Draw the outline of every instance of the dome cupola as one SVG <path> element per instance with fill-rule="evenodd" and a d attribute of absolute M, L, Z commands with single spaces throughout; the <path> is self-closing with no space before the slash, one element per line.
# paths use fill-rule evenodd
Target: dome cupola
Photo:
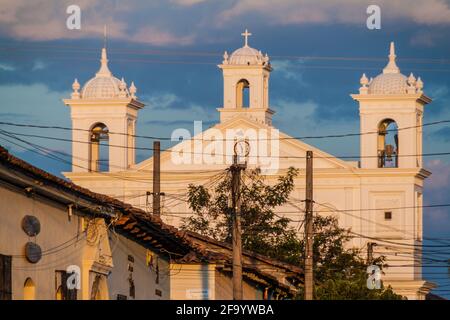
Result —
<path fill-rule="evenodd" d="M 100 68 L 93 78 L 87 81 L 80 91 L 82 92 L 78 92 L 79 86 L 78 82 L 75 80 L 73 87 L 74 91 L 72 95 L 73 98 L 86 99 L 104 99 L 127 98 L 131 98 L 136 99 L 135 94 L 130 94 L 130 90 L 126 86 L 126 84 L 123 78 L 121 80 L 113 76 L 108 66 L 108 61 L 106 48 L 102 48 Z M 136 88 L 133 83 L 133 91 L 136 92 Z"/>
<path fill-rule="evenodd" d="M 270 66 L 269 58 L 267 54 L 263 55 L 261 51 L 253 48 L 248 45 L 248 37 L 252 35 L 246 28 L 244 33 L 240 34 L 244 37 L 244 46 L 236 50 L 229 56 L 227 52 L 224 53 L 224 57 L 223 64 L 234 65 L 265 65 Z"/>
<path fill-rule="evenodd" d="M 360 92 L 362 94 L 387 95 L 412 94 L 421 93 L 423 87 L 423 83 L 420 78 L 416 80 L 412 74 L 408 77 L 402 74 L 396 63 L 395 47 L 394 42 L 391 42 L 390 47 L 389 61 L 382 73 L 377 76 L 373 79 L 366 81 L 365 73 L 360 81 L 361 85 Z"/>

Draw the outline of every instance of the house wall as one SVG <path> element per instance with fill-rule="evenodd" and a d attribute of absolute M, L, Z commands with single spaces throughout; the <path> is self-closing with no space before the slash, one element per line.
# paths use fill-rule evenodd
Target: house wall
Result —
<path fill-rule="evenodd" d="M 83 267 L 83 257 L 86 253 L 86 241 L 81 232 L 81 218 L 74 215 L 69 222 L 67 209 L 41 198 L 26 197 L 23 190 L 17 191 L 0 182 L 0 254 L 12 256 L 12 299 L 24 299 L 24 285 L 27 278 L 31 278 L 35 286 L 35 298 L 48 300 L 56 298 L 55 271 L 60 270 L 66 270 L 69 265 L 76 265 L 82 268 L 82 276 L 87 272 Z M 32 215 L 40 219 L 41 231 L 36 237 L 30 238 L 26 235 L 21 226 L 22 220 L 25 215 Z M 42 259 L 33 265 L 24 256 L 25 245 L 29 240 L 36 243 L 42 248 Z M 78 295 L 79 300 L 83 297 L 83 291 L 88 291 L 84 283 Z"/>
<path fill-rule="evenodd" d="M 170 289 L 171 294 L 170 299 L 173 300 L 216 300 L 216 292 L 215 287 L 216 285 L 215 270 L 216 265 L 212 264 L 208 265 L 204 264 L 171 264 L 171 269 L 174 270 L 171 278 Z"/>
<path fill-rule="evenodd" d="M 167 260 L 153 252 L 126 238 L 113 232 L 109 232 L 109 236 L 114 266 L 112 272 L 108 278 L 108 284 L 110 293 L 109 298 L 113 300 L 116 299 L 118 294 L 126 296 L 129 299 L 133 299 L 130 295 L 130 283 L 129 278 L 131 273 L 134 282 L 135 290 L 135 300 L 164 300 L 170 298 L 170 278 L 172 271 Z M 147 265 L 147 255 L 154 257 L 150 259 Z M 134 262 L 129 261 L 128 256 L 132 256 Z M 134 270 L 130 271 L 129 266 Z M 159 272 L 159 277 L 156 276 Z"/>
<path fill-rule="evenodd" d="M 220 271 L 216 270 L 215 274 L 216 282 L 216 299 L 227 300 L 233 300 L 233 294 L 232 275 L 228 273 L 224 273 Z M 255 284 L 251 284 L 244 280 L 243 285 L 243 300 L 263 300 L 263 288 Z"/>
<path fill-rule="evenodd" d="M 232 277 L 228 274 L 221 272 L 216 269 L 216 265 L 194 264 L 173 264 L 171 269 L 178 270 L 174 272 L 171 281 L 171 295 L 170 299 L 177 300 L 233 300 Z M 261 300 L 263 297 L 263 290 L 255 284 L 244 280 L 243 285 L 243 296 L 245 300 Z"/>

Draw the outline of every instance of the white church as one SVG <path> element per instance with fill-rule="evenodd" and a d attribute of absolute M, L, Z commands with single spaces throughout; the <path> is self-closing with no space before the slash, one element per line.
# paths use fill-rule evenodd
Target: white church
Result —
<path fill-rule="evenodd" d="M 435 286 L 422 278 L 421 246 L 423 239 L 423 182 L 431 173 L 422 166 L 422 123 L 424 108 L 432 100 L 423 93 L 423 82 L 412 75 L 408 77 L 402 74 L 396 63 L 395 47 L 392 42 L 386 67 L 373 79 L 362 76 L 358 93 L 350 96 L 359 103 L 360 125 L 360 161 L 348 161 L 340 159 L 277 130 L 271 123 L 276 110 L 271 109 L 269 101 L 269 80 L 272 69 L 269 56 L 249 46 L 248 39 L 249 34 L 246 30 L 244 46 L 229 54 L 225 52 L 219 67 L 223 74 L 223 104 L 219 109 L 219 122 L 203 132 L 195 132 L 192 138 L 182 139 L 171 148 L 162 151 L 160 159 L 161 175 L 161 191 L 166 194 L 161 203 L 161 217 L 167 223 L 179 226 L 182 218 L 190 214 L 190 208 L 185 200 L 188 184 L 209 184 L 228 167 L 235 152 L 247 160 L 249 169 L 259 167 L 266 176 L 267 183 L 272 183 L 291 166 L 300 169 L 290 203 L 276 210 L 296 222 L 303 218 L 301 199 L 305 198 L 305 177 L 306 151 L 311 150 L 314 155 L 314 210 L 319 213 L 338 216 L 341 227 L 350 228 L 354 237 L 349 245 L 361 248 L 373 247 L 373 256 L 385 254 L 389 266 L 381 277 L 385 284 L 390 284 L 396 292 L 412 299 L 422 299 Z M 151 198 L 153 174 L 153 157 L 136 164 L 135 159 L 136 123 L 139 111 L 145 106 L 137 97 L 134 82 L 128 87 L 123 78 L 119 80 L 111 72 L 108 65 L 107 50 L 103 47 L 99 72 L 82 86 L 75 79 L 71 96 L 63 102 L 70 107 L 72 123 L 72 171 L 63 174 L 72 181 L 93 191 L 109 195 L 141 208 L 151 208 Z M 102 152 L 107 152 L 108 164 L 102 163 Z M 182 130 L 174 135 L 181 137 L 186 133 Z"/>

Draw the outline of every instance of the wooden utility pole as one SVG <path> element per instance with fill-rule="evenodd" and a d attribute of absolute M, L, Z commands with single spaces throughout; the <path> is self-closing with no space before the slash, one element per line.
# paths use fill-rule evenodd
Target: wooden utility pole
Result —
<path fill-rule="evenodd" d="M 232 242 L 233 250 L 233 263 L 232 267 L 233 275 L 233 300 L 243 300 L 242 271 L 242 252 L 241 229 L 241 206 L 240 187 L 241 171 L 246 169 L 246 164 L 238 164 L 238 156 L 234 154 L 233 160 L 233 164 L 230 169 L 232 176 L 232 185 L 231 185 L 233 216 Z"/>
<path fill-rule="evenodd" d="M 153 144 L 153 193 L 152 191 L 153 199 L 153 214 L 156 215 L 160 215 L 160 195 L 161 197 L 160 188 L 160 141 L 154 141 Z"/>
<path fill-rule="evenodd" d="M 306 202 L 305 211 L 305 263 L 304 272 L 305 276 L 304 287 L 305 300 L 313 300 L 314 283 L 313 270 L 313 155 L 312 151 L 307 151 L 306 156 L 306 197 L 305 204 Z"/>
<path fill-rule="evenodd" d="M 373 263 L 373 247 L 377 245 L 376 243 L 372 242 L 368 242 L 367 245 L 367 264 L 370 265 Z"/>

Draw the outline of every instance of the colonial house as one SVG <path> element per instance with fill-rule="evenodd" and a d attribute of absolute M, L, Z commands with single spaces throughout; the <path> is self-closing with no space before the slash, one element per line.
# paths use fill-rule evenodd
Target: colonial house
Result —
<path fill-rule="evenodd" d="M 269 102 L 269 81 L 272 70 L 269 56 L 249 45 L 249 32 L 244 32 L 244 45 L 230 54 L 225 52 L 219 67 L 223 75 L 223 104 L 218 109 L 218 122 L 206 131 L 199 130 L 189 137 L 184 129 L 174 133 L 177 143 L 172 147 L 162 151 L 160 158 L 161 178 L 161 191 L 179 198 L 185 196 L 189 184 L 206 184 L 228 168 L 235 153 L 247 159 L 248 168 L 260 168 L 265 175 L 268 183 L 272 183 L 291 166 L 301 169 L 289 202 L 278 209 L 279 213 L 295 221 L 303 218 L 302 201 L 305 196 L 305 177 L 306 151 L 312 151 L 314 155 L 314 211 L 338 217 L 340 226 L 351 229 L 354 238 L 347 244 L 351 247 L 364 248 L 370 245 L 374 256 L 385 254 L 389 267 L 382 279 L 401 294 L 411 299 L 423 299 L 433 286 L 422 277 L 421 254 L 423 235 L 423 181 L 431 174 L 424 166 L 422 159 L 422 121 L 426 105 L 432 101 L 423 91 L 424 84 L 420 77 L 402 75 L 397 65 L 395 47 L 391 44 L 387 64 L 380 74 L 370 79 L 364 74 L 361 78 L 358 93 L 351 95 L 360 108 L 349 98 L 349 104 L 360 117 L 360 150 L 359 161 L 334 156 L 287 134 L 278 131 L 271 122 L 276 110 Z M 136 96 L 137 89 L 133 82 L 128 88 L 124 79 L 118 80 L 109 69 L 106 47 L 102 49 L 100 70 L 82 86 L 75 79 L 71 96 L 63 102 L 70 107 L 72 124 L 72 171 L 63 174 L 70 180 L 91 190 L 123 199 L 137 207 L 151 206 L 146 195 L 153 190 L 149 185 L 153 178 L 154 159 L 151 157 L 139 163 L 135 162 L 136 136 L 136 122 L 145 105 Z M 178 226 L 181 216 L 191 212 L 186 200 L 171 201 L 170 213 L 163 208 L 162 217 L 165 222 Z"/>
<path fill-rule="evenodd" d="M 0 299 L 211 299 L 231 299 L 231 251 L 220 249 L 221 244 L 192 233 L 188 234 L 166 224 L 158 217 L 115 199 L 93 192 L 50 174 L 12 155 L 0 146 Z M 244 255 L 243 276 L 244 299 L 281 299 L 295 297 L 297 285 L 302 282 L 302 269 L 279 262 L 246 251 Z"/>

